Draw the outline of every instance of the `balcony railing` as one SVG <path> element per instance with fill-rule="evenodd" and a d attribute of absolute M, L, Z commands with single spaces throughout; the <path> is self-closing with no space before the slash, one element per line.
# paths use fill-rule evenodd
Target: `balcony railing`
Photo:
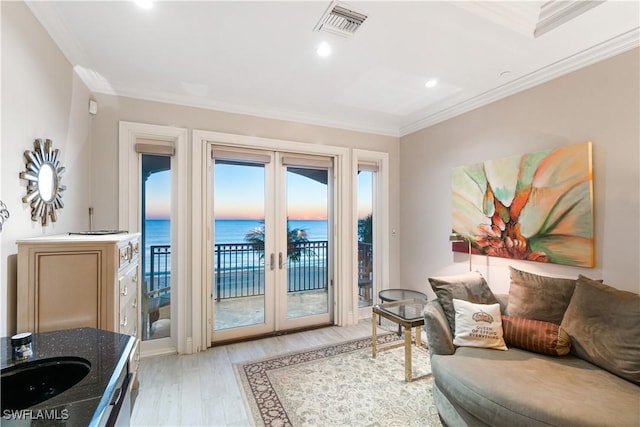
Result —
<path fill-rule="evenodd" d="M 150 248 L 150 259 L 151 257 L 149 276 L 148 280 L 149 286 L 147 294 L 149 298 L 154 298 L 162 296 L 168 296 L 170 291 L 171 283 L 171 254 L 170 245 L 152 245 Z"/>
<path fill-rule="evenodd" d="M 214 296 L 218 302 L 222 299 L 262 295 L 264 294 L 264 270 L 271 267 L 265 263 L 264 250 L 246 242 L 237 244 L 214 244 Z M 328 241 L 312 241 L 312 242 L 294 243 L 290 244 L 290 252 L 298 255 L 296 260 L 288 256 L 288 292 L 296 292 L 328 288 Z M 278 263 L 279 259 L 274 259 L 273 263 Z M 272 268 L 279 268 L 275 264 Z"/>
<path fill-rule="evenodd" d="M 265 264 L 264 250 L 248 243 L 239 243 L 235 244 L 214 244 L 214 296 L 218 302 L 222 299 L 264 295 L 264 269 L 271 267 Z M 312 241 L 311 242 L 291 243 L 289 249 L 290 253 L 297 255 L 295 260 L 290 257 L 286 260 L 288 272 L 288 292 L 298 292 L 311 290 L 326 289 L 329 281 L 328 268 L 328 241 Z M 150 298 L 167 295 L 170 291 L 170 281 L 171 251 L 169 245 L 155 245 L 150 247 L 150 257 L 148 282 L 149 286 L 147 294 Z M 276 258 L 273 263 L 279 263 Z"/>

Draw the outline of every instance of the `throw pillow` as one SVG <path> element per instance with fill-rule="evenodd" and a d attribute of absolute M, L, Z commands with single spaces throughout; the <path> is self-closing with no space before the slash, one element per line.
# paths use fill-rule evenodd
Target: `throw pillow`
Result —
<path fill-rule="evenodd" d="M 507 313 L 511 316 L 537 320 L 560 324 L 573 294 L 576 281 L 575 279 L 558 278 L 533 274 L 510 267 L 510 279 L 509 298 L 507 306 Z"/>
<path fill-rule="evenodd" d="M 444 312 L 452 332 L 455 333 L 455 312 L 452 301 L 454 298 L 469 301 L 474 303 L 491 304 L 498 302 L 483 276 L 478 272 L 469 272 L 463 274 L 448 276 L 433 277 L 428 279 L 435 294 Z"/>
<path fill-rule="evenodd" d="M 455 310 L 455 332 L 453 344 L 457 346 L 488 348 L 500 350 L 508 350 L 503 337 L 503 333 L 500 308 L 499 303 L 491 304 L 477 304 L 453 298 L 453 303 Z"/>
<path fill-rule="evenodd" d="M 509 345 L 537 353 L 556 356 L 562 356 L 568 354 L 570 350 L 570 339 L 566 331 L 556 324 L 536 320 L 507 316 L 502 316 L 502 323 L 505 342 Z"/>
<path fill-rule="evenodd" d="M 640 385 L 640 295 L 631 292 L 619 290 L 600 282 L 579 275 L 574 293 L 561 325 L 567 332 L 571 339 L 572 353 L 614 374 Z"/>

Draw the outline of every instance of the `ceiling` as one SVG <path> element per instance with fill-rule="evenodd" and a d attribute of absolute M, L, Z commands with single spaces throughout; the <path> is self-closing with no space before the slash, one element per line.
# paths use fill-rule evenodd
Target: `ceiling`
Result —
<path fill-rule="evenodd" d="M 529 1 L 525 2 L 347 1 L 346 5 L 368 17 L 351 38 L 313 30 L 332 1 L 157 1 L 151 9 L 143 9 L 129 1 L 67 1 L 27 2 L 28 6 L 52 37 L 91 91 L 260 116 L 397 136 L 407 134 L 627 50 L 639 45 L 640 1 L 562 2 L 577 7 L 591 2 L 586 11 L 539 36 L 533 37 L 545 7 L 557 2 Z M 329 43 L 332 53 L 326 58 L 315 53 L 321 42 Z M 438 86 L 428 89 L 424 83 L 437 78 Z"/>

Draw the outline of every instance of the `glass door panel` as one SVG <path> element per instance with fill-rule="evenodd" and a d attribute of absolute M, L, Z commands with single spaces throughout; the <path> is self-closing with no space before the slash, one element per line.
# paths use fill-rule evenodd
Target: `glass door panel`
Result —
<path fill-rule="evenodd" d="M 142 154 L 142 245 L 144 249 L 141 254 L 141 265 L 143 281 L 142 286 L 142 332 L 141 336 L 143 341 L 170 337 L 171 321 L 171 157 L 159 155 Z"/>
<path fill-rule="evenodd" d="M 286 225 L 286 274 L 283 278 L 286 282 L 286 319 L 298 319 L 316 316 L 311 322 L 329 321 L 331 294 L 330 248 L 332 243 L 330 239 L 330 160 L 327 166 L 319 167 L 305 165 L 306 161 L 287 160 L 284 156 L 286 184 L 286 201 L 285 205 Z M 323 320 L 317 317 L 323 315 Z"/>
<path fill-rule="evenodd" d="M 216 159 L 214 165 L 214 225 L 213 280 L 214 330 L 220 330 L 265 324 L 266 316 L 265 287 L 266 283 L 265 236 L 265 165 L 259 163 L 222 160 Z"/>
<path fill-rule="evenodd" d="M 270 151 L 222 148 L 213 146 L 212 196 L 213 246 L 211 250 L 212 322 L 212 342 L 231 340 L 307 326 L 330 323 L 332 310 L 330 221 L 332 185 L 331 159 L 314 159 L 293 157 Z"/>
<path fill-rule="evenodd" d="M 364 307 L 371 306 L 373 301 L 374 287 L 373 276 L 374 272 L 373 251 L 373 180 L 375 172 L 364 170 L 358 171 L 358 198 L 357 202 L 358 220 L 358 307 Z"/>

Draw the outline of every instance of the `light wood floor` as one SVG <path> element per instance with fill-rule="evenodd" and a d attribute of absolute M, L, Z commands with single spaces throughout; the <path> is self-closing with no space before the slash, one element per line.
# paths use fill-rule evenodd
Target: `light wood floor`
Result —
<path fill-rule="evenodd" d="M 141 361 L 139 373 L 139 393 L 132 413 L 131 426 L 249 426 L 253 425 L 252 419 L 246 408 L 234 370 L 233 364 L 274 356 L 294 351 L 299 351 L 371 336 L 371 326 L 368 318 L 351 327 L 331 327 L 216 347 L 197 354 L 180 356 L 176 355 L 149 357 Z"/>

